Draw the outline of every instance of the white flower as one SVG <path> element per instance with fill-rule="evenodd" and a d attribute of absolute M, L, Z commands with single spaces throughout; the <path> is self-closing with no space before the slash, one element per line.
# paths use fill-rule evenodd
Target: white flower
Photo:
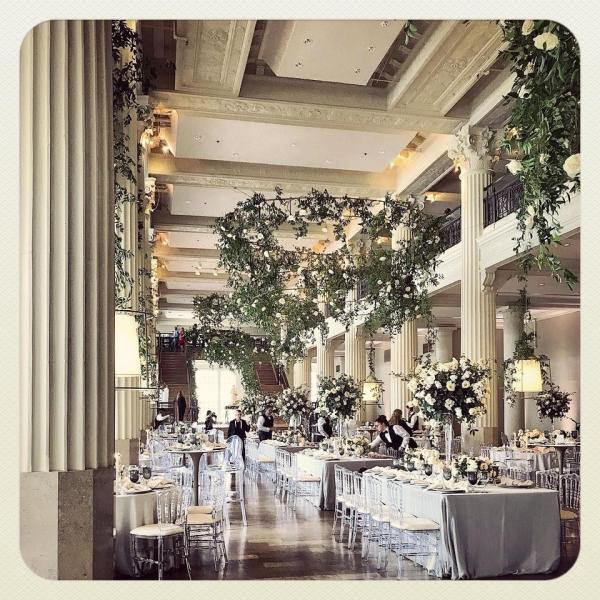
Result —
<path fill-rule="evenodd" d="M 282 305 L 286 304 L 285 303 L 285 299 L 286 298 L 282 297 L 279 299 L 279 303 Z"/>
<path fill-rule="evenodd" d="M 414 393 L 417 389 L 418 383 L 416 379 L 414 378 L 413 378 L 408 382 L 407 387 L 409 390 L 410 391 Z"/>
<path fill-rule="evenodd" d="M 522 170 L 522 165 L 521 161 L 515 160 L 514 159 L 508 162 L 506 166 L 508 170 L 509 170 L 511 174 L 516 175 Z"/>
<path fill-rule="evenodd" d="M 440 389 L 442 386 L 442 384 L 438 381 L 436 379 L 435 383 L 435 387 L 438 389 Z"/>
<path fill-rule="evenodd" d="M 452 392 L 455 391 L 455 383 L 451 381 L 446 382 L 446 386 L 447 390 Z"/>
<path fill-rule="evenodd" d="M 545 32 L 540 34 L 534 38 L 534 46 L 541 50 L 551 50 L 557 47 L 559 43 L 559 38 L 553 33 Z"/>
<path fill-rule="evenodd" d="M 519 90 L 518 95 L 519 98 L 523 99 L 527 94 L 528 93 L 527 86 L 526 84 L 523 84 Z"/>
<path fill-rule="evenodd" d="M 449 379 L 454 382 L 457 380 L 457 375 L 453 374 L 451 374 Z"/>
<path fill-rule="evenodd" d="M 465 389 L 470 387 L 470 382 L 467 380 L 463 380 L 462 383 L 462 388 L 466 388 Z"/>
<path fill-rule="evenodd" d="M 469 408 L 468 413 L 470 414 L 468 415 L 473 415 L 477 414 L 477 409 L 473 408 Z"/>
<path fill-rule="evenodd" d="M 570 178 L 573 178 L 580 174 L 580 154 L 578 153 L 568 157 L 565 161 L 563 165 L 564 170 Z"/>
<path fill-rule="evenodd" d="M 535 26 L 535 25 L 533 20 L 525 20 L 522 25 L 522 29 L 521 31 L 522 35 L 527 36 L 532 32 Z"/>
<path fill-rule="evenodd" d="M 429 394 L 428 393 L 425 397 L 425 401 L 430 405 L 433 406 L 435 403 L 435 399 Z"/>
<path fill-rule="evenodd" d="M 456 417 L 459 419 L 462 419 L 462 409 L 459 407 L 457 407 L 453 410 L 455 410 Z"/>
<path fill-rule="evenodd" d="M 269 258 L 269 253 L 266 249 L 263 253 L 264 257 Z"/>
<path fill-rule="evenodd" d="M 478 467 L 477 466 L 477 462 L 473 459 L 469 459 L 467 462 L 467 471 L 470 472 L 476 472 Z"/>
<path fill-rule="evenodd" d="M 546 165 L 549 157 L 549 154 L 545 153 L 540 153 L 539 157 L 539 161 L 541 165 Z"/>
<path fill-rule="evenodd" d="M 446 400 L 444 405 L 446 409 L 451 410 L 454 406 L 455 402 L 450 398 Z"/>
<path fill-rule="evenodd" d="M 378 259 L 382 262 L 386 261 L 386 256 L 382 256 Z"/>

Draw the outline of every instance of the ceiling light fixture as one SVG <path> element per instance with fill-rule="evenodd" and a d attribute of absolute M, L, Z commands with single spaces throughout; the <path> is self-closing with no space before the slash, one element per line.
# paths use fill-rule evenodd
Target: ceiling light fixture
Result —
<path fill-rule="evenodd" d="M 298 68 L 302 67 L 303 65 L 304 64 L 300 61 L 299 61 L 295 63 L 295 67 Z"/>
<path fill-rule="evenodd" d="M 388 21 L 382 21 L 380 24 L 381 27 L 383 28 L 387 28 L 390 24 L 390 22 Z"/>
<path fill-rule="evenodd" d="M 360 74 L 361 70 L 360 68 L 355 68 L 354 71 L 355 74 Z"/>
<path fill-rule="evenodd" d="M 313 40 L 311 38 L 307 38 L 304 40 L 304 44 L 307 45 L 312 44 Z"/>
<path fill-rule="evenodd" d="M 367 48 L 368 52 L 373 52 L 375 50 L 375 46 L 372 45 Z"/>
<path fill-rule="evenodd" d="M 235 158 L 239 157 L 239 153 L 235 152 L 237 153 L 233 153 L 232 156 Z"/>

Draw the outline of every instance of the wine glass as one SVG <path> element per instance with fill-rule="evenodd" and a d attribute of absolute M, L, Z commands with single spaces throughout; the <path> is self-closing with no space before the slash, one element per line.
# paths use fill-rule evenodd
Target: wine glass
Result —
<path fill-rule="evenodd" d="M 130 481 L 135 484 L 139 481 L 139 467 L 136 465 L 130 465 L 128 471 Z"/>
<path fill-rule="evenodd" d="M 478 481 L 478 472 L 476 471 L 470 471 L 468 472 L 467 473 L 467 480 L 469 485 L 468 489 L 469 493 L 474 491 L 474 487 L 477 485 Z"/>
<path fill-rule="evenodd" d="M 427 477 L 431 476 L 433 472 L 433 465 L 429 464 L 425 464 L 424 468 L 424 472 Z"/>
<path fill-rule="evenodd" d="M 452 470 L 450 466 L 446 464 L 443 468 L 443 477 L 446 481 L 450 481 L 452 478 Z"/>

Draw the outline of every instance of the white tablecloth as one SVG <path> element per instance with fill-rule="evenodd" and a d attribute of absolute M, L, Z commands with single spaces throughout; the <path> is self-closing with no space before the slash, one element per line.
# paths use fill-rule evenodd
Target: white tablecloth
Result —
<path fill-rule="evenodd" d="M 533 458 L 533 477 L 535 477 L 535 472 L 540 471 L 546 471 L 552 469 L 552 460 L 556 459 L 554 451 L 544 452 L 537 452 L 515 449 L 508 449 L 501 447 L 490 449 L 490 457 L 492 461 L 496 461 L 506 463 L 511 466 L 511 462 L 507 463 L 507 459 L 526 460 Z"/>
<path fill-rule="evenodd" d="M 276 451 L 280 449 L 295 453 L 302 451 L 306 449 L 305 447 L 288 445 L 284 443 L 274 443 L 270 440 L 266 440 L 259 444 L 259 455 L 270 459 L 275 460 L 276 456 Z"/>
<path fill-rule="evenodd" d="M 557 491 L 552 490 L 499 488 L 487 486 L 484 493 L 444 494 L 408 484 L 404 486 L 404 512 L 431 519 L 440 524 L 441 531 L 440 564 L 441 570 L 455 579 L 465 579 L 513 575 L 551 573 L 558 567 L 560 560 L 560 516 Z"/>

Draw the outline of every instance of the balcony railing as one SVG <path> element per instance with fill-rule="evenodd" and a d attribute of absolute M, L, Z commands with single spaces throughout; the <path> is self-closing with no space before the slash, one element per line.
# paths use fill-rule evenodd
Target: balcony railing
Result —
<path fill-rule="evenodd" d="M 512 182 L 498 189 L 498 185 L 492 184 L 487 187 L 484 199 L 484 228 L 497 222 L 507 216 L 517 211 L 522 201 L 524 191 L 522 183 L 518 180 L 513 180 Z"/>
<path fill-rule="evenodd" d="M 445 222 L 440 229 L 440 233 L 442 252 L 457 244 L 461 241 L 461 214 L 460 207 L 456 207 L 447 217 Z"/>

